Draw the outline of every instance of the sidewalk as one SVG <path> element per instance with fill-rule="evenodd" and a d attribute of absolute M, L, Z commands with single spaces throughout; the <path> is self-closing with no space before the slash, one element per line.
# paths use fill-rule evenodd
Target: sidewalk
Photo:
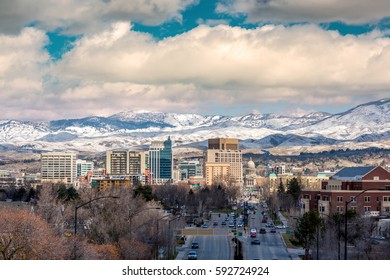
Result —
<path fill-rule="evenodd" d="M 300 260 L 302 259 L 298 256 L 300 255 L 304 255 L 305 253 L 304 249 L 302 248 L 289 248 L 285 242 L 282 236 L 281 237 L 286 248 L 288 252 L 291 259 L 294 260 Z M 278 217 L 286 228 L 288 227 L 288 222 L 286 218 L 278 211 L 277 216 L 278 214 Z"/>
<path fill-rule="evenodd" d="M 190 248 L 192 241 L 193 238 L 192 237 L 190 238 L 187 237 L 185 243 L 180 247 L 176 247 L 176 249 L 178 253 L 175 259 L 178 260 L 186 260 L 187 258 L 187 249 Z"/>
<path fill-rule="evenodd" d="M 288 222 L 286 218 L 280 213 L 280 212 L 279 210 L 277 214 L 278 216 L 278 217 L 281 221 L 286 228 L 288 226 Z"/>

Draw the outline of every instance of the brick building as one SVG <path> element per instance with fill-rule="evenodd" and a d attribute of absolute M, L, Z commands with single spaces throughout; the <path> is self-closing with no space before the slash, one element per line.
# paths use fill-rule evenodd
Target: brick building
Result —
<path fill-rule="evenodd" d="M 307 212 L 311 210 L 316 210 L 326 215 L 331 215 L 335 213 L 344 213 L 345 209 L 346 201 L 352 201 L 348 203 L 348 209 L 353 209 L 360 215 L 373 216 L 386 215 L 390 215 L 390 172 L 379 166 L 368 166 L 364 167 L 348 167 L 344 168 L 332 176 L 329 181 L 324 181 L 320 190 L 302 190 L 301 197 L 302 212 Z"/>

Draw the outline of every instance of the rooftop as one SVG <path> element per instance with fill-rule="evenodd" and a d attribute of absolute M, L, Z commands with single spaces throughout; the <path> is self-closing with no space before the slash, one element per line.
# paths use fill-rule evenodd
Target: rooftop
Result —
<path fill-rule="evenodd" d="M 339 179 L 337 180 L 346 179 L 353 179 L 358 180 L 362 179 L 362 177 L 377 167 L 375 166 L 366 166 L 362 167 L 346 167 L 341 170 L 332 176 L 333 179 Z"/>

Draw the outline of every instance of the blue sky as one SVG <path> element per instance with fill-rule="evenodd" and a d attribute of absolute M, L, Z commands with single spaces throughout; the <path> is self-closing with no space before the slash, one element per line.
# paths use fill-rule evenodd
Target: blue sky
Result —
<path fill-rule="evenodd" d="M 347 0 L 343 1 L 323 0 L 312 1 L 296 0 L 148 0 L 105 0 L 68 1 L 38 0 L 32 3 L 26 0 L 5 0 L 0 3 L 0 106 L 3 113 L 2 119 L 18 119 L 39 120 L 81 117 L 91 115 L 110 115 L 121 111 L 142 110 L 185 113 L 235 115 L 254 113 L 304 114 L 312 111 L 341 112 L 361 103 L 389 97 L 390 70 L 390 7 L 385 0 Z"/>

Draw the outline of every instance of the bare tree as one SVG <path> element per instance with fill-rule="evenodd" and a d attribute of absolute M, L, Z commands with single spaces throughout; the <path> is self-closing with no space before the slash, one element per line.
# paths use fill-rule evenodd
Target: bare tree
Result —
<path fill-rule="evenodd" d="M 25 210 L 5 207 L 0 209 L 0 255 L 2 259 L 13 260 L 25 260 L 64 259 L 70 249 L 65 244 L 64 237 L 58 237 L 46 221 L 37 216 Z"/>

